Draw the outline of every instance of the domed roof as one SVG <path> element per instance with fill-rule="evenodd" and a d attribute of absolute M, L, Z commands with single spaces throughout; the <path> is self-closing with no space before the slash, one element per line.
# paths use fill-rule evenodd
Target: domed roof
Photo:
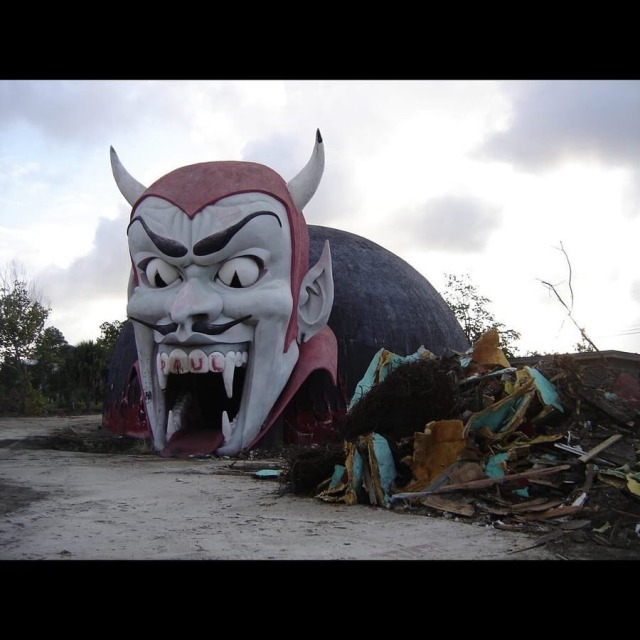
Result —
<path fill-rule="evenodd" d="M 382 348 L 403 356 L 414 353 L 421 345 L 436 355 L 442 355 L 446 350 L 463 351 L 469 348 L 467 339 L 453 312 L 429 281 L 400 257 L 366 238 L 338 229 L 308 224 L 310 266 L 319 259 L 325 240 L 329 241 L 332 259 L 335 294 L 333 309 L 328 323 L 337 337 L 339 353 L 339 373 L 350 395 L 377 351 Z"/>

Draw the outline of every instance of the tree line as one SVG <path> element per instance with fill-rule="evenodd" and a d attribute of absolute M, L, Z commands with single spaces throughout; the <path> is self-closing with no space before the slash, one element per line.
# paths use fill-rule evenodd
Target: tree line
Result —
<path fill-rule="evenodd" d="M 95 340 L 82 341 L 70 346 L 60 330 L 47 324 L 51 309 L 20 267 L 12 262 L 0 276 L 0 415 L 38 415 L 63 412 L 102 412 L 108 362 L 124 321 L 105 322 L 100 325 L 100 336 Z"/>

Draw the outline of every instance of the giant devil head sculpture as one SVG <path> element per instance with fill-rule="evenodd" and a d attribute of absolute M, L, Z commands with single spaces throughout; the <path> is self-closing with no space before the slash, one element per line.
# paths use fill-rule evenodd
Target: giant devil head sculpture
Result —
<path fill-rule="evenodd" d="M 228 161 L 199 163 L 174 170 L 145 188 L 124 169 L 112 147 L 111 162 L 116 184 L 132 208 L 127 234 L 132 265 L 128 291 L 127 315 L 133 323 L 146 413 L 155 449 L 168 455 L 181 449 L 200 454 L 234 455 L 252 448 L 273 423 L 308 375 L 315 369 L 325 369 L 335 378 L 337 354 L 335 337 L 327 325 L 334 296 L 331 257 L 327 241 L 318 262 L 309 269 L 307 225 L 301 211 L 315 193 L 324 169 L 324 149 L 319 130 L 309 163 L 288 184 L 271 168 L 251 162 Z"/>

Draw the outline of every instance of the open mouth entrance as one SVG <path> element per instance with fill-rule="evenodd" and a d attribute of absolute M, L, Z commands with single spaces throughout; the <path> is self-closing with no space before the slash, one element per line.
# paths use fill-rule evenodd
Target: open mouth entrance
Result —
<path fill-rule="evenodd" d="M 240 367 L 235 370 L 231 398 L 227 396 L 222 374 L 217 372 L 172 374 L 168 376 L 166 391 L 166 417 L 167 443 L 160 455 L 166 457 L 186 458 L 211 455 L 224 443 L 223 422 L 223 412 L 227 413 L 229 422 L 233 422 L 239 412 L 247 367 Z"/>

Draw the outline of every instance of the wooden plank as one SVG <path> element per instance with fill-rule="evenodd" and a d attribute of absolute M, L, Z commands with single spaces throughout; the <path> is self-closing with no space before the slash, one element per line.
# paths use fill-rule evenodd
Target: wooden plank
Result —
<path fill-rule="evenodd" d="M 512 509 L 512 513 L 535 512 L 545 511 L 558 506 L 562 504 L 562 500 L 555 500 L 553 501 L 546 501 L 542 503 L 537 504 L 523 503 L 525 504 L 515 505 Z"/>
<path fill-rule="evenodd" d="M 533 514 L 535 513 L 522 514 L 520 517 L 525 520 L 529 521 L 534 520 L 544 520 L 563 517 L 575 514 L 581 510 L 581 506 L 560 506 L 562 507 L 553 508 L 541 513 Z"/>
<path fill-rule="evenodd" d="M 501 484 L 532 478 L 551 475 L 570 469 L 572 465 L 562 465 L 557 467 L 535 470 L 525 472 L 490 478 L 454 485 L 447 485 L 435 490 L 431 493 L 438 493 L 449 492 L 459 490 L 471 490 L 487 488 L 497 484 Z"/>
<path fill-rule="evenodd" d="M 554 447 L 559 449 L 573 454 L 578 456 L 585 455 L 585 452 L 581 449 L 562 444 L 563 443 L 555 443 Z M 616 467 L 617 465 L 610 461 L 605 460 L 601 458 L 594 458 L 594 462 L 597 462 L 598 464 L 612 467 Z"/>
<path fill-rule="evenodd" d="M 530 507 L 548 503 L 547 498 L 539 497 L 522 502 L 511 505 L 511 509 L 515 511 L 520 510 L 526 510 Z"/>
<path fill-rule="evenodd" d="M 532 480 L 545 476 L 549 476 L 570 469 L 571 465 L 565 464 L 560 466 L 528 471 L 514 474 L 471 481 L 465 483 L 445 485 L 434 489 L 430 489 L 418 492 L 406 492 L 392 496 L 392 500 L 417 500 L 429 495 L 437 494 L 461 490 L 474 490 L 488 488 L 496 484 L 502 484 L 525 479 Z"/>
<path fill-rule="evenodd" d="M 623 434 L 616 434 L 611 436 L 601 443 L 587 452 L 583 455 L 579 457 L 579 460 L 584 463 L 588 462 L 590 460 L 595 456 L 612 445 L 616 442 L 623 438 Z"/>

